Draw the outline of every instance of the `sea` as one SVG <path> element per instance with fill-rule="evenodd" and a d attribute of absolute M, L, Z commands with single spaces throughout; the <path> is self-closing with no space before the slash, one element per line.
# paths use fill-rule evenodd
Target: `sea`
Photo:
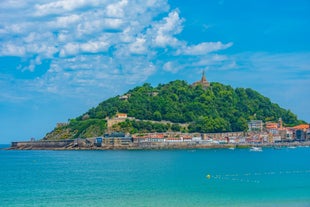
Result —
<path fill-rule="evenodd" d="M 64 206 L 85 207 L 94 206 L 103 207 L 110 206 L 161 207 L 210 206 L 214 207 L 223 206 L 253 207 L 264 206 L 287 206 L 310 207 L 310 147 L 304 147 L 274 149 L 265 147 L 260 153 L 246 149 L 155 150 L 107 151 L 69 151 L 35 150 L 22 151 L 8 150 L 0 150 L 0 206 L 10 207 L 45 206 L 55 207 Z"/>

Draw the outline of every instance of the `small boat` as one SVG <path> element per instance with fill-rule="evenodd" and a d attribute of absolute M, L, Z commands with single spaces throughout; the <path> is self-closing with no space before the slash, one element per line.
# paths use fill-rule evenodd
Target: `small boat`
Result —
<path fill-rule="evenodd" d="M 262 148 L 260 147 L 252 147 L 251 146 L 250 151 L 257 152 L 262 152 Z"/>

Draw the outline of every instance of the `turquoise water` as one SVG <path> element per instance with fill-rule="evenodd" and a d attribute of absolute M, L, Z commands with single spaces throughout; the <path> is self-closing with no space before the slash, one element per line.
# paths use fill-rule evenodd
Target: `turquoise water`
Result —
<path fill-rule="evenodd" d="M 11 147 L 10 146 L 9 144 L 0 144 L 0 149 L 7 148 Z"/>
<path fill-rule="evenodd" d="M 195 150 L 138 151 L 8 151 L 0 150 L 0 206 L 137 206 L 252 206 L 310 206 L 310 148 L 298 148 L 294 149 L 284 148 L 279 150 L 271 149 L 265 149 L 261 152 L 251 152 L 247 149 Z M 206 177 L 210 173 L 210 180 Z"/>

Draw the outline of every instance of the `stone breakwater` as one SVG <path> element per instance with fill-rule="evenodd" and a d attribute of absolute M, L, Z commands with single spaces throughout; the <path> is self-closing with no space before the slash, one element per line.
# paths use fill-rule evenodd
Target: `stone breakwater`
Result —
<path fill-rule="evenodd" d="M 17 149 L 21 150 L 34 149 L 58 149 L 56 148 L 62 149 L 69 148 L 67 147 L 73 146 L 74 140 L 64 140 L 62 141 L 33 141 L 27 142 L 29 141 L 16 142 L 12 142 L 10 149 Z"/>
<path fill-rule="evenodd" d="M 296 142 L 268 143 L 257 143 L 253 144 L 249 143 L 235 144 L 225 144 L 203 143 L 188 143 L 184 142 L 178 143 L 131 143 L 126 145 L 116 144 L 105 144 L 98 146 L 93 143 L 76 143 L 75 140 L 64 140 L 60 141 L 45 141 L 23 142 L 13 142 L 8 150 L 129 150 L 162 149 L 194 149 L 233 148 L 249 148 L 254 146 L 259 147 L 273 147 L 277 148 L 279 147 L 306 146 L 310 146 L 310 141 L 304 142 Z"/>

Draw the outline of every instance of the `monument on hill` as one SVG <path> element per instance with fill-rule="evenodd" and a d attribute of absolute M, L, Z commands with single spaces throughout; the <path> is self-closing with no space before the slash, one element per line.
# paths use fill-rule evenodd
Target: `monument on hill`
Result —
<path fill-rule="evenodd" d="M 210 85 L 210 84 L 207 80 L 205 75 L 205 71 L 202 71 L 202 76 L 201 80 L 198 81 L 193 83 L 192 86 L 195 86 L 200 85 L 205 89 L 207 89 Z"/>

